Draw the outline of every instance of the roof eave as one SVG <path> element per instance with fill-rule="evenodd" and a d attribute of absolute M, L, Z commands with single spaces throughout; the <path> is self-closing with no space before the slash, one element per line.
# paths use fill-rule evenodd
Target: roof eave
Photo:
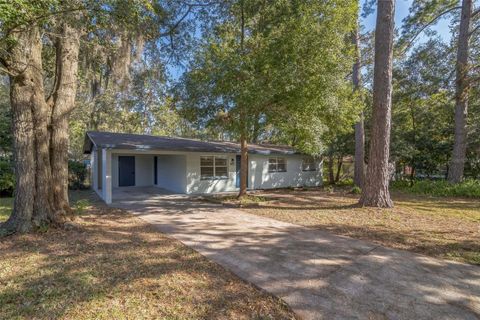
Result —
<path fill-rule="evenodd" d="M 85 154 L 91 154 L 91 152 L 94 146 L 96 146 L 96 145 L 93 139 L 90 137 L 89 132 L 86 132 L 85 135 L 84 139 L 83 152 Z M 88 148 L 87 146 L 88 144 Z"/>

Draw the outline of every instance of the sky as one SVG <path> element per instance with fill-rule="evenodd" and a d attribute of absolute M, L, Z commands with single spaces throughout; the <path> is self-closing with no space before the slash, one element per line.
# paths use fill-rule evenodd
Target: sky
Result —
<path fill-rule="evenodd" d="M 395 28 L 401 28 L 402 24 L 402 20 L 408 15 L 410 6 L 414 0 L 397 0 L 395 8 Z M 441 19 L 432 29 L 438 32 L 439 35 L 445 40 L 450 40 L 450 33 L 449 24 L 446 19 Z M 374 13 L 361 21 L 366 31 L 369 31 L 375 29 L 376 13 Z M 426 38 L 421 35 L 418 39 L 421 41 Z M 361 0 L 361 5 L 363 5 L 366 0 Z"/>
<path fill-rule="evenodd" d="M 396 0 L 395 15 L 395 28 L 400 29 L 402 25 L 402 20 L 408 15 L 410 6 L 414 0 Z M 450 38 L 450 32 L 448 20 L 442 19 L 431 29 L 438 32 L 438 33 L 444 41 L 448 41 Z M 365 31 L 372 31 L 375 27 L 376 17 L 376 13 L 374 12 L 365 19 L 361 19 L 361 23 Z M 177 65 L 169 65 L 167 69 L 174 81 L 178 80 L 185 70 Z M 421 43 L 426 40 L 425 35 L 420 35 L 417 39 L 417 43 Z M 366 0 L 361 0 L 361 8 L 363 5 Z"/>

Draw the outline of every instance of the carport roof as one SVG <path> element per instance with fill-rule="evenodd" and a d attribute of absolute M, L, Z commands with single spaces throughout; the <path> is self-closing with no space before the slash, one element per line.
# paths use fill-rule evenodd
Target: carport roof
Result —
<path fill-rule="evenodd" d="M 227 153 L 240 153 L 240 143 L 221 141 L 204 141 L 192 139 L 173 137 L 120 133 L 90 131 L 86 133 L 84 145 L 84 153 L 89 154 L 94 146 L 101 148 L 120 149 L 139 150 L 148 151 L 146 150 L 171 151 L 198 152 Z M 263 154 L 267 155 L 274 154 L 280 155 L 301 154 L 288 146 L 275 145 L 269 144 L 249 144 L 248 148 L 250 154 Z"/>

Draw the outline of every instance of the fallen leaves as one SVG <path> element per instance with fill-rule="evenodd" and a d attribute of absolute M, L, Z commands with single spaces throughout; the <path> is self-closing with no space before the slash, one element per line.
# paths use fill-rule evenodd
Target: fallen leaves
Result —
<path fill-rule="evenodd" d="M 361 208 L 357 206 L 358 196 L 352 195 L 345 190 L 339 189 L 332 193 L 318 188 L 309 190 L 298 191 L 285 189 L 272 191 L 256 192 L 255 196 L 265 200 L 256 205 L 243 207 L 247 212 L 305 226 L 327 230 L 334 233 L 371 241 L 390 247 L 412 251 L 423 254 L 475 264 L 480 264 L 480 201 L 474 199 L 442 198 L 395 193 L 392 195 L 396 206 L 391 209 Z"/>
<path fill-rule="evenodd" d="M 291 319 L 295 316 L 280 300 L 259 290 L 175 240 L 168 238 L 140 220 L 120 210 L 106 207 L 100 203 L 88 192 L 73 195 L 78 198 L 89 197 L 93 203 L 76 220 L 76 228 L 71 230 L 50 229 L 44 233 L 14 236 L 2 239 L 0 243 L 0 318 L 39 319 L 158 319 L 162 318 L 175 319 Z"/>

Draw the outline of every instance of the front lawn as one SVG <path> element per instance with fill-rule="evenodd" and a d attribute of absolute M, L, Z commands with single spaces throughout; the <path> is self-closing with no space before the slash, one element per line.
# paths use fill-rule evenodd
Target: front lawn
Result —
<path fill-rule="evenodd" d="M 90 192 L 76 192 L 72 197 L 78 216 L 70 230 L 59 230 L 51 229 L 27 235 L 18 235 L 0 239 L 0 319 L 207 319 L 291 319 L 295 317 L 282 301 L 259 290 L 175 240 L 163 235 L 141 220 L 123 211 L 102 206 Z M 2 218 L 6 218 L 4 206 L 9 207 L 8 202 L 2 202 Z"/>
<path fill-rule="evenodd" d="M 8 218 L 10 216 L 13 205 L 13 198 L 0 198 L 0 222 L 6 221 Z"/>
<path fill-rule="evenodd" d="M 450 259 L 475 264 L 480 264 L 480 200 L 476 199 L 444 198 L 423 196 L 400 193 L 392 193 L 396 208 L 386 209 L 360 208 L 356 206 L 359 196 L 349 194 L 346 188 L 339 188 L 332 192 L 323 189 L 299 190 L 282 190 L 259 192 L 253 194 L 256 200 L 249 204 L 243 205 L 243 209 L 253 214 L 264 216 L 300 225 L 327 230 L 334 233 L 375 242 L 388 247 L 402 249 L 437 257 Z"/>

